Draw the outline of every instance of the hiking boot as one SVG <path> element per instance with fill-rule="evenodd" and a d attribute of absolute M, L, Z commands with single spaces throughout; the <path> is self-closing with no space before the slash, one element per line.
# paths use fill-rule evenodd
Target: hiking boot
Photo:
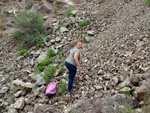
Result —
<path fill-rule="evenodd" d="M 68 91 L 68 94 L 74 94 L 74 92 L 72 91 Z"/>

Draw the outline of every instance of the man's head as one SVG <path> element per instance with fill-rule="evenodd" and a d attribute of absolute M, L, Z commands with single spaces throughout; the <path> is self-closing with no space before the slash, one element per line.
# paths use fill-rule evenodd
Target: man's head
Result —
<path fill-rule="evenodd" d="M 76 46 L 78 49 L 82 48 L 82 44 L 81 41 L 76 41 Z"/>

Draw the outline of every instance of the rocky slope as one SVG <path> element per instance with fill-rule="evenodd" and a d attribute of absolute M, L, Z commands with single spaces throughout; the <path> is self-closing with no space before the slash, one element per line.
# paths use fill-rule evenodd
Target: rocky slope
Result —
<path fill-rule="evenodd" d="M 0 109 L 2 113 L 31 113 L 60 112 L 60 113 L 69 111 L 76 112 L 106 113 L 115 112 L 114 108 L 125 105 L 131 105 L 136 108 L 136 112 L 145 112 L 138 108 L 139 106 L 144 104 L 143 95 L 150 90 L 150 67 L 150 51 L 149 20 L 150 18 L 149 7 L 145 7 L 145 12 L 141 12 L 141 7 L 144 6 L 144 1 L 138 0 L 134 1 L 130 0 L 96 0 L 84 2 L 71 6 L 76 14 L 76 17 L 69 17 L 68 19 L 64 13 L 69 6 L 65 3 L 69 2 L 58 2 L 57 4 L 59 9 L 55 14 L 53 10 L 54 1 L 52 0 L 32 1 L 32 5 L 27 2 L 21 1 L 2 2 L 1 14 L 4 22 L 4 37 L 0 39 L 1 46 L 0 51 Z M 83 43 L 83 47 L 81 51 L 81 64 L 83 69 L 82 72 L 77 74 L 74 87 L 75 95 L 70 95 L 66 94 L 61 96 L 56 96 L 50 99 L 44 96 L 46 86 L 45 83 L 40 75 L 33 72 L 38 62 L 46 53 L 47 49 L 52 48 L 56 50 L 64 50 L 64 55 L 59 61 L 64 61 L 73 45 L 75 40 L 81 39 Z M 46 26 L 51 30 L 51 34 L 46 38 L 48 39 L 41 48 L 34 47 L 29 50 L 30 56 L 25 56 L 17 57 L 14 55 L 17 51 L 17 50 L 11 38 L 11 33 L 15 30 L 12 26 L 12 17 L 19 12 L 18 7 L 30 9 L 43 13 L 45 19 L 44 24 Z M 77 28 L 77 23 L 90 17 L 90 24 L 80 29 Z M 67 74 L 67 69 L 63 76 L 56 76 L 55 79 L 57 83 L 62 80 L 66 83 L 65 77 Z M 61 33 L 57 32 L 56 31 L 59 21 L 64 19 L 65 23 L 61 28 Z M 128 90 L 135 96 L 128 96 L 123 93 L 124 90 Z M 18 90 L 15 94 L 11 93 L 14 87 Z M 25 86 L 26 90 L 22 91 L 20 90 L 21 86 Z M 65 7 L 59 7 L 63 4 Z"/>

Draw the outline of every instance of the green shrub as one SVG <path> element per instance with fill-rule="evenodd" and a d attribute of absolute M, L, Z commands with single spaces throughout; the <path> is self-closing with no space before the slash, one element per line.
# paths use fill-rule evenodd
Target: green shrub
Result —
<path fill-rule="evenodd" d="M 60 85 L 57 85 L 57 91 L 56 95 L 58 96 L 64 94 L 68 93 L 67 92 L 67 85 L 63 82 L 62 81 L 58 84 Z"/>
<path fill-rule="evenodd" d="M 16 93 L 18 91 L 14 88 L 13 87 L 12 93 Z"/>
<path fill-rule="evenodd" d="M 12 35 L 13 38 L 18 39 L 21 37 L 21 32 L 19 31 L 15 31 Z"/>
<path fill-rule="evenodd" d="M 69 79 L 69 75 L 66 75 L 65 80 L 68 81 Z"/>
<path fill-rule="evenodd" d="M 125 90 L 123 91 L 125 95 L 129 96 L 133 96 L 132 95 L 130 92 L 130 88 L 126 87 L 122 90 Z"/>
<path fill-rule="evenodd" d="M 136 113 L 136 111 L 134 110 L 132 110 L 132 106 L 128 105 L 127 105 L 123 107 L 117 107 L 116 110 L 117 113 Z"/>
<path fill-rule="evenodd" d="M 50 65 L 48 64 L 52 63 L 52 59 L 47 56 L 48 57 L 46 57 L 39 62 L 39 65 L 43 66 Z"/>
<path fill-rule="evenodd" d="M 27 49 L 24 49 L 22 50 L 17 53 L 16 52 L 16 57 L 21 56 L 25 54 L 25 55 L 29 55 L 29 53 Z"/>
<path fill-rule="evenodd" d="M 78 24 L 78 28 L 82 28 L 84 26 L 88 25 L 90 21 L 90 18 L 86 19 L 85 19 L 79 23 Z"/>
<path fill-rule="evenodd" d="M 49 49 L 47 53 L 47 55 L 49 58 L 54 56 L 57 55 L 55 51 L 51 49 Z"/>
<path fill-rule="evenodd" d="M 19 30 L 15 32 L 11 35 L 16 39 L 17 44 L 20 49 L 29 48 L 36 45 L 39 46 L 43 43 L 43 39 L 46 34 L 46 30 L 43 25 L 43 19 L 41 18 L 40 17 L 38 13 L 32 12 L 22 11 L 24 12 L 20 12 L 14 19 L 14 27 L 15 27 Z"/>
<path fill-rule="evenodd" d="M 60 56 L 64 55 L 63 54 L 63 51 L 60 51 L 60 50 L 56 53 Z"/>
<path fill-rule="evenodd" d="M 52 78 L 53 79 L 56 72 L 56 67 L 52 65 L 49 65 L 46 69 L 46 71 L 43 76 L 45 81 L 47 84 L 51 82 Z"/>
<path fill-rule="evenodd" d="M 68 17 L 72 16 L 74 17 L 77 16 L 70 11 L 73 11 L 73 9 L 72 9 L 67 9 L 65 13 L 67 16 Z"/>
<path fill-rule="evenodd" d="M 41 73 L 41 71 L 43 71 L 45 67 L 45 66 L 38 65 L 36 68 L 36 72 Z"/>
<path fill-rule="evenodd" d="M 23 92 L 25 90 L 25 86 L 22 86 L 21 89 Z"/>
<path fill-rule="evenodd" d="M 61 68 L 58 72 L 59 75 L 61 75 L 65 72 L 65 68 L 63 67 L 61 67 Z"/>
<path fill-rule="evenodd" d="M 146 4 L 150 5 L 150 0 L 146 0 Z"/>
<path fill-rule="evenodd" d="M 65 23 L 65 20 L 61 20 L 59 23 L 60 27 L 61 26 Z"/>

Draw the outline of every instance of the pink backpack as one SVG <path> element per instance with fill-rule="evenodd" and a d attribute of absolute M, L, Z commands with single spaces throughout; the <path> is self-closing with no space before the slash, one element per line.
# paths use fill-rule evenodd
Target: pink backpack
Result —
<path fill-rule="evenodd" d="M 47 95 L 52 94 L 56 94 L 56 83 L 54 82 L 50 82 L 52 83 L 49 83 L 46 89 L 45 95 L 46 94 Z"/>

